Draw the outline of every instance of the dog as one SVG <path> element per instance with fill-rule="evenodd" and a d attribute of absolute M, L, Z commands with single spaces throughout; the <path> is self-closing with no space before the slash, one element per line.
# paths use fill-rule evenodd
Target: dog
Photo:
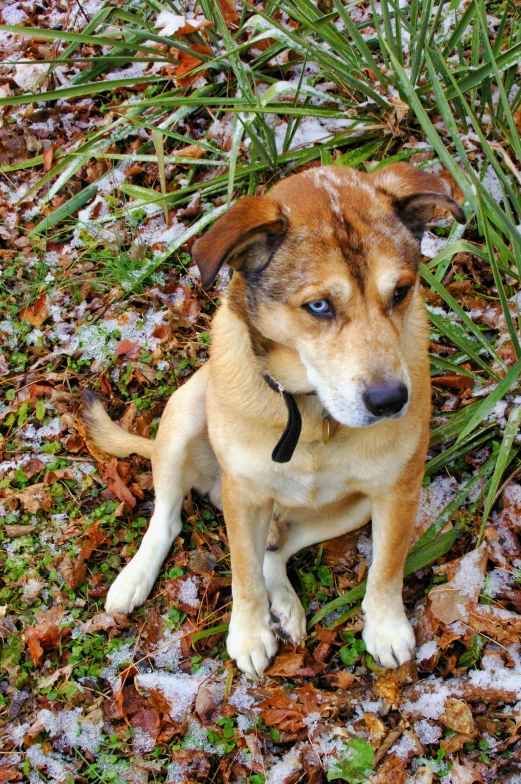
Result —
<path fill-rule="evenodd" d="M 369 653 L 385 667 L 395 668 L 412 657 L 416 641 L 402 602 L 403 569 L 417 512 L 428 443 L 431 411 L 427 319 L 419 288 L 420 239 L 435 207 L 450 211 L 459 223 L 466 217 L 444 180 L 400 161 L 367 174 L 337 165 L 314 168 L 282 179 L 264 196 L 247 196 L 237 201 L 192 247 L 204 287 L 210 287 L 224 263 L 236 271 L 212 323 L 210 359 L 169 398 L 154 442 L 128 433 L 111 421 L 101 402 L 90 392 L 84 406 L 84 420 L 99 449 L 122 458 L 134 452 L 151 459 L 156 498 L 155 510 L 138 552 L 110 587 L 105 606 L 108 613 L 129 613 L 147 599 L 170 547 L 181 530 L 181 505 L 192 487 L 223 511 L 230 544 L 233 606 L 227 641 L 228 654 L 248 676 L 261 677 L 277 650 L 279 638 L 301 644 L 307 627 L 304 609 L 286 574 L 287 560 L 301 549 L 357 529 L 372 519 L 373 557 L 362 607 L 364 619 L 363 638 Z"/>

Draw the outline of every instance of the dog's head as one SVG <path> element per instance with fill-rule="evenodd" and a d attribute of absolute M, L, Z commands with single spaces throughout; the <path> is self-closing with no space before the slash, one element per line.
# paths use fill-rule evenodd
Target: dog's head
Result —
<path fill-rule="evenodd" d="M 280 181 L 266 196 L 241 198 L 194 246 L 194 258 L 202 274 L 203 285 L 210 286 L 224 262 L 240 272 L 246 283 L 248 316 L 257 331 L 270 343 L 296 351 L 305 370 L 308 382 L 330 414 L 342 424 L 356 428 L 389 418 L 397 418 L 406 413 L 411 384 L 405 353 L 408 333 L 414 328 L 414 303 L 418 295 L 419 242 L 436 204 L 451 211 L 456 220 L 465 222 L 465 215 L 440 178 L 399 162 L 368 175 L 345 167 L 319 167 Z"/>

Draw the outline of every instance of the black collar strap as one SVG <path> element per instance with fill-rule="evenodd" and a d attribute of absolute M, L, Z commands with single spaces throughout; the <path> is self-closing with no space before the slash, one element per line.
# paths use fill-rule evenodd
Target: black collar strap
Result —
<path fill-rule="evenodd" d="M 288 412 L 288 420 L 284 431 L 281 437 L 275 446 L 272 455 L 272 461 L 279 463 L 285 463 L 290 461 L 293 455 L 301 433 L 302 425 L 302 418 L 297 404 L 292 394 L 285 390 L 283 386 L 276 381 L 267 373 L 262 376 L 270 388 L 281 395 L 286 405 Z"/>

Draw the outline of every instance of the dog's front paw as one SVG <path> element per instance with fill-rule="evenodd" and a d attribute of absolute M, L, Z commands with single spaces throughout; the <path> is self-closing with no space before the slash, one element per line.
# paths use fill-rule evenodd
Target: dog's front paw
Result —
<path fill-rule="evenodd" d="M 244 673 L 254 678 L 261 678 L 276 652 L 278 647 L 277 640 L 269 624 L 269 618 L 266 613 L 259 615 L 255 613 L 247 617 L 242 614 L 240 616 L 232 611 L 227 642 L 227 651 L 230 656 Z"/>
<path fill-rule="evenodd" d="M 147 569 L 143 567 L 137 562 L 131 561 L 123 570 L 112 585 L 108 593 L 105 604 L 106 613 L 113 614 L 121 613 L 126 614 L 131 613 L 133 609 L 142 605 L 148 596 L 153 586 L 154 580 Z"/>
<path fill-rule="evenodd" d="M 415 635 L 402 609 L 401 613 L 386 613 L 380 612 L 374 613 L 366 612 L 364 627 L 362 634 L 367 650 L 378 663 L 387 668 L 396 668 L 405 662 L 413 658 L 415 649 Z"/>
<path fill-rule="evenodd" d="M 297 595 L 289 582 L 276 587 L 274 591 L 270 593 L 270 603 L 271 607 L 270 614 L 274 627 L 275 632 L 282 640 L 289 640 L 297 645 L 303 643 L 306 635 L 306 618 L 304 609 Z"/>

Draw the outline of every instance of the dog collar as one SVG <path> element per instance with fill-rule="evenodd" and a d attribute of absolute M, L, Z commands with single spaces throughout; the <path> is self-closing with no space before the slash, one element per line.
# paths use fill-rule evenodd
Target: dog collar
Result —
<path fill-rule="evenodd" d="M 302 420 L 299 408 L 293 395 L 286 390 L 282 385 L 266 373 L 263 377 L 265 381 L 272 390 L 279 393 L 283 399 L 287 407 L 288 417 L 287 423 L 283 433 L 273 450 L 272 455 L 272 461 L 279 463 L 285 463 L 290 461 L 296 448 L 301 433 L 302 425 Z M 324 444 L 328 444 L 330 433 L 330 417 L 327 413 L 323 418 L 322 429 L 322 439 Z M 315 395 L 315 392 L 305 393 L 311 395 Z"/>

